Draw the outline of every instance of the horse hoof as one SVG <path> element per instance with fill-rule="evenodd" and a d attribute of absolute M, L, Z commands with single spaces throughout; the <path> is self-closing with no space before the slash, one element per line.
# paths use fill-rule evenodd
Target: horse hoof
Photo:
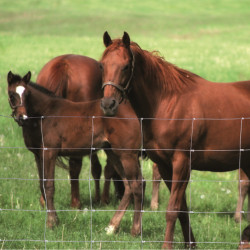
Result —
<path fill-rule="evenodd" d="M 186 243 L 185 246 L 186 249 L 195 249 L 196 247 L 196 243 L 194 242 L 190 242 L 192 243 Z"/>
<path fill-rule="evenodd" d="M 131 234 L 134 238 L 135 237 L 141 234 L 141 228 L 136 229 L 132 228 L 131 230 Z"/>
<path fill-rule="evenodd" d="M 59 224 L 59 221 L 57 217 L 48 217 L 47 222 L 46 224 L 48 228 L 52 229 Z"/>
<path fill-rule="evenodd" d="M 109 226 L 105 228 L 106 234 L 109 235 L 113 235 L 115 232 L 116 231 L 115 226 L 111 225 L 109 225 Z"/>
<path fill-rule="evenodd" d="M 81 204 L 79 200 L 75 201 L 72 201 L 71 203 L 71 207 L 75 209 L 80 209 L 81 208 Z"/>
<path fill-rule="evenodd" d="M 240 222 L 242 218 L 238 216 L 235 216 L 234 219 L 236 223 L 239 223 Z"/>

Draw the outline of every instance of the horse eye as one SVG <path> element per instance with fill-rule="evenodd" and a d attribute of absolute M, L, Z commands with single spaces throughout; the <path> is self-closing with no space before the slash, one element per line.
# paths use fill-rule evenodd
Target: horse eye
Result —
<path fill-rule="evenodd" d="M 14 96 L 12 94 L 9 99 L 12 106 L 15 106 L 16 102 L 16 100 Z"/>
<path fill-rule="evenodd" d="M 129 65 L 125 65 L 122 70 L 125 71 L 127 71 L 129 67 Z"/>
<path fill-rule="evenodd" d="M 102 71 L 103 69 L 103 64 L 101 63 L 100 62 L 99 66 Z"/>

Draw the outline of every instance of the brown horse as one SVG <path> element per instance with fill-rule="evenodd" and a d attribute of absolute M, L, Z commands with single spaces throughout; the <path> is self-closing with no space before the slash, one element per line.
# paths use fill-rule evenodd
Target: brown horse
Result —
<path fill-rule="evenodd" d="M 229 171 L 241 168 L 250 177 L 249 163 L 250 159 L 250 135 L 250 82 L 224 83 L 216 83 L 208 81 L 193 73 L 175 66 L 156 54 L 142 49 L 135 43 L 130 41 L 129 35 L 125 32 L 122 39 L 112 40 L 106 31 L 104 37 L 104 43 L 106 47 L 101 60 L 103 71 L 103 79 L 104 97 L 101 104 L 104 114 L 111 116 L 116 114 L 119 104 L 127 96 L 138 117 L 141 118 L 143 131 L 143 146 L 152 160 L 158 164 L 161 176 L 170 190 L 170 197 L 167 209 L 166 218 L 167 223 L 163 247 L 172 249 L 173 245 L 174 229 L 177 218 L 179 218 L 186 243 L 189 247 L 196 247 L 195 239 L 190 225 L 189 216 L 185 195 L 185 191 L 190 178 L 191 170 L 209 171 L 218 172 Z"/>
<path fill-rule="evenodd" d="M 22 122 L 30 121 L 23 131 L 24 140 L 27 147 L 34 155 L 37 163 L 40 182 L 40 189 L 46 202 L 47 214 L 47 227 L 53 227 L 58 221 L 53 200 L 55 188 L 54 183 L 55 162 L 58 156 L 69 156 L 80 157 L 94 153 L 95 150 L 105 148 L 108 155 L 114 164 L 116 170 L 122 178 L 125 186 L 125 191 L 117 211 L 111 220 L 107 231 L 112 232 L 118 227 L 132 196 L 134 199 L 134 219 L 132 229 L 132 234 L 138 234 L 141 230 L 141 211 L 143 203 L 143 199 L 144 187 L 138 157 L 141 142 L 140 133 L 131 131 L 127 134 L 127 128 L 130 126 L 134 127 L 138 126 L 138 119 L 134 117 L 128 120 L 125 115 L 128 108 L 128 105 L 121 105 L 121 114 L 118 114 L 119 119 L 106 119 L 101 117 L 100 100 L 89 102 L 73 102 L 69 100 L 57 97 L 51 92 L 39 85 L 30 82 L 30 72 L 22 78 L 9 72 L 7 76 L 9 101 L 14 115 L 18 121 L 25 120 Z M 126 135 L 126 141 L 124 141 L 124 135 Z M 38 127 L 38 121 L 41 121 Z"/>
<path fill-rule="evenodd" d="M 66 54 L 54 58 L 44 65 L 44 66 L 39 73 L 37 79 L 37 83 L 51 91 L 57 96 L 63 97 L 72 101 L 79 102 L 94 100 L 102 97 L 102 92 L 100 88 L 102 76 L 99 64 L 96 60 L 85 56 L 78 55 Z M 109 196 L 110 182 L 112 178 L 114 181 L 115 191 L 118 198 L 121 199 L 124 192 L 124 186 L 119 175 L 116 172 L 111 161 L 107 156 L 107 163 L 104 171 L 105 181 L 102 196 L 100 196 L 100 180 L 102 169 L 97 154 L 92 154 L 91 159 L 91 172 L 95 181 L 95 201 L 100 202 L 100 198 L 103 204 L 107 204 L 110 200 Z M 78 180 L 82 165 L 82 157 L 70 157 L 69 164 L 71 184 L 71 207 L 80 207 L 79 186 L 79 180 Z"/>

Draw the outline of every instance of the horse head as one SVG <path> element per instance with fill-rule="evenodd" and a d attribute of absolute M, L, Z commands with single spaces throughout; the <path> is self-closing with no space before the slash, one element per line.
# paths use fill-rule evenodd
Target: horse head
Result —
<path fill-rule="evenodd" d="M 8 85 L 8 89 L 9 103 L 12 110 L 12 115 L 16 122 L 17 122 L 19 126 L 23 126 L 25 122 L 28 118 L 27 113 L 25 106 L 25 99 L 27 94 L 25 90 L 26 90 L 27 85 L 30 81 L 31 76 L 31 72 L 30 71 L 22 78 L 18 75 L 14 74 L 10 71 L 7 76 Z"/>
<path fill-rule="evenodd" d="M 118 109 L 119 104 L 126 98 L 130 85 L 131 79 L 133 75 L 134 65 L 134 56 L 132 51 L 130 47 L 130 38 L 128 33 L 124 32 L 122 39 L 116 39 L 112 41 L 107 31 L 103 36 L 104 45 L 107 47 L 103 54 L 102 58 L 100 62 L 101 67 L 103 76 L 103 83 L 102 87 L 104 92 L 104 96 L 101 102 L 101 107 L 105 115 L 110 116 L 114 116 Z"/>

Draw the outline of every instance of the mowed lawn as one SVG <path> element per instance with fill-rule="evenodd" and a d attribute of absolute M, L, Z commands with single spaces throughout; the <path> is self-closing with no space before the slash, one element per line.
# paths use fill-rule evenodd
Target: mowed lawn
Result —
<path fill-rule="evenodd" d="M 163 241 L 166 224 L 165 215 L 169 192 L 162 182 L 160 188 L 159 210 L 154 212 L 149 209 L 152 189 L 152 173 L 150 161 L 142 161 L 143 176 L 147 182 L 144 212 L 142 221 L 143 227 L 141 236 L 135 238 L 130 235 L 133 216 L 133 205 L 130 206 L 122 221 L 118 233 L 112 236 L 106 235 L 105 230 L 118 205 L 112 186 L 111 195 L 111 203 L 107 206 L 94 203 L 94 183 L 91 179 L 88 158 L 84 159 L 80 180 L 81 201 L 83 205 L 81 210 L 71 210 L 70 205 L 70 185 L 67 171 L 56 168 L 56 182 L 55 205 L 58 212 L 60 223 L 53 231 L 46 228 L 46 211 L 40 207 L 39 200 L 40 195 L 37 171 L 33 155 L 25 148 L 21 130 L 10 116 L 11 110 L 8 103 L 6 75 L 10 70 L 23 76 L 30 70 L 34 82 L 43 65 L 55 56 L 69 53 L 85 55 L 99 60 L 104 50 L 102 35 L 107 30 L 113 38 L 122 36 L 124 31 L 128 32 L 132 40 L 138 43 L 143 49 L 159 51 L 166 60 L 212 81 L 224 82 L 250 80 L 250 9 L 248 0 L 206 0 L 172 1 L 168 0 L 148 1 L 82 0 L 40 0 L 0 0 L 0 155 L 0 249 L 149 249 L 160 249 Z M 227 173 L 193 172 L 191 176 L 192 181 L 187 190 L 187 199 L 193 213 L 190 214 L 191 224 L 199 249 L 237 249 L 241 233 L 248 223 L 245 216 L 240 224 L 235 223 L 233 218 L 238 192 L 237 171 Z M 183 239 L 180 225 L 177 221 L 175 232 L 175 248 L 184 248 Z M 98 152 L 104 167 L 106 161 L 104 152 Z"/>

